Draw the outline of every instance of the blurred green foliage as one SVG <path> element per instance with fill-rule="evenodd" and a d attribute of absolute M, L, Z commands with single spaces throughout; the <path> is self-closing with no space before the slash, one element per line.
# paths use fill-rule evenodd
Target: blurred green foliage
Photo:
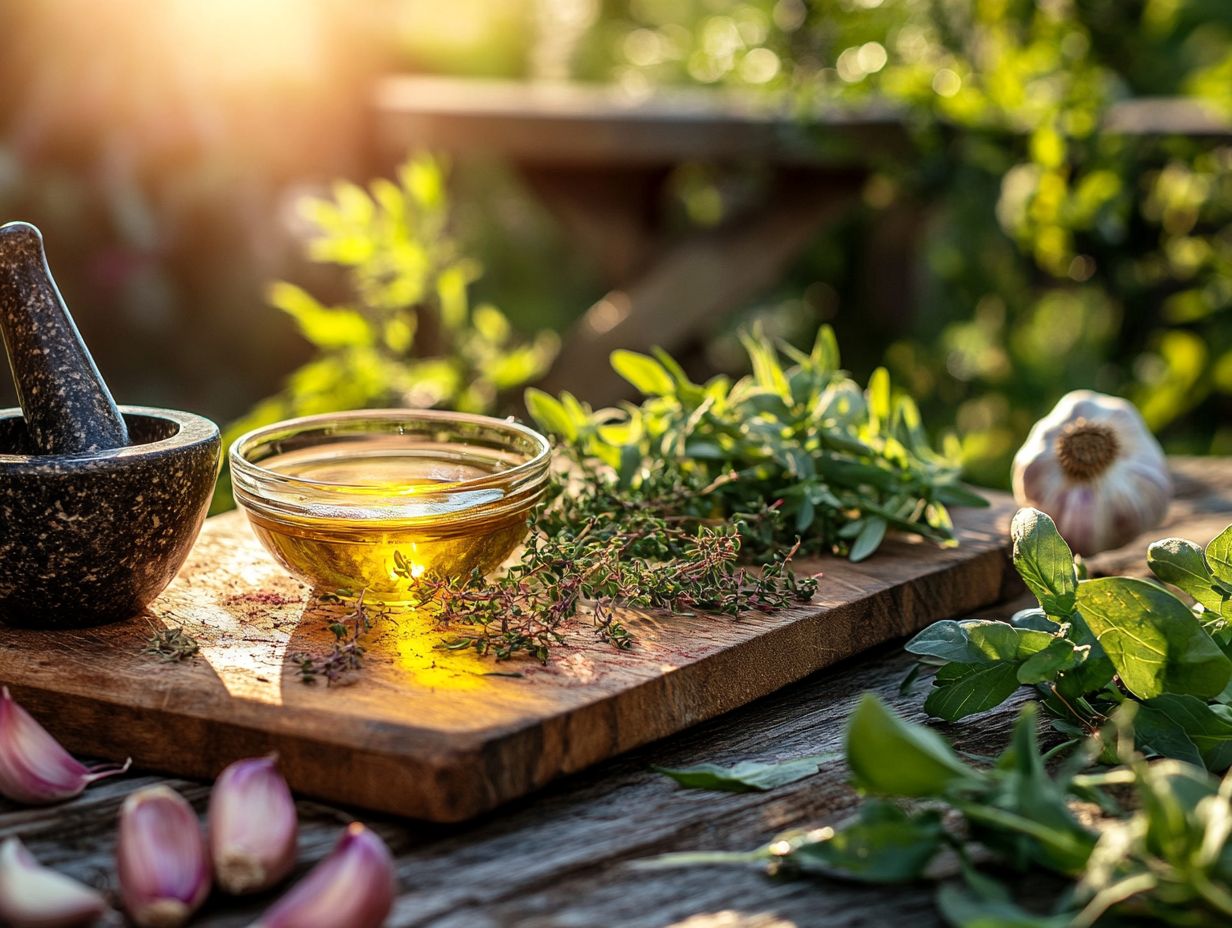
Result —
<path fill-rule="evenodd" d="M 791 318 L 792 332 L 806 338 L 818 319 L 832 318 L 846 346 L 879 339 L 880 358 L 917 397 L 930 423 L 958 425 L 970 476 L 982 483 L 1005 485 L 1010 457 L 1032 422 L 1066 390 L 1083 385 L 1132 397 L 1171 450 L 1232 452 L 1232 253 L 1232 149 L 1226 141 L 1115 131 L 1109 115 L 1138 98 L 1167 96 L 1232 117 L 1232 3 L 1220 0 L 641 0 L 607 4 L 578 52 L 578 75 L 640 87 L 681 82 L 792 93 L 803 111 L 819 106 L 873 103 L 901 108 L 917 149 L 910 161 L 883 164 L 866 189 L 866 211 L 820 245 L 825 254 L 804 263 L 761 311 Z M 919 267 L 874 269 L 915 278 L 918 294 L 913 311 L 886 325 L 861 328 L 861 293 L 845 270 L 863 257 L 864 233 L 903 208 L 921 215 Z M 821 305 L 797 295 L 819 279 L 836 289 Z M 713 213 L 713 190 L 693 185 L 702 213 Z"/>
<path fill-rule="evenodd" d="M 269 302 L 294 320 L 303 336 L 315 349 L 315 356 L 289 376 L 283 391 L 262 401 L 226 430 L 224 447 L 249 430 L 287 418 L 350 409 L 394 406 L 443 407 L 469 412 L 489 412 L 502 394 L 543 375 L 558 350 L 558 336 L 545 330 L 528 340 L 519 339 L 505 315 L 490 303 L 470 307 L 467 288 L 479 276 L 479 264 L 460 253 L 450 233 L 444 171 L 436 161 L 421 156 L 407 161 L 397 172 L 397 183 L 380 177 L 365 188 L 346 182 L 335 183 L 330 199 L 305 198 L 299 208 L 308 227 L 307 254 L 310 260 L 343 268 L 350 298 L 340 305 L 326 305 L 295 283 L 277 282 L 269 286 Z M 230 507 L 229 484 L 224 480 L 215 501 L 215 510 Z"/>

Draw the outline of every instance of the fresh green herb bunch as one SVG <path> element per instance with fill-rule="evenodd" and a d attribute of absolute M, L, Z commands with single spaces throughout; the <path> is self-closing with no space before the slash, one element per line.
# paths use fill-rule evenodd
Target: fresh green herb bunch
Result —
<path fill-rule="evenodd" d="M 735 382 L 720 375 L 701 385 L 692 382 L 671 356 L 657 349 L 652 357 L 628 351 L 614 352 L 612 366 L 647 398 L 640 404 L 593 411 L 566 392 L 558 399 L 532 388 L 525 396 L 530 414 L 579 461 L 606 465 L 616 472 L 620 490 L 636 493 L 662 469 L 678 470 L 684 480 L 710 490 L 697 498 L 672 501 L 676 515 L 700 518 L 736 518 L 772 503 L 782 511 L 783 519 L 748 522 L 742 533 L 746 554 L 760 557 L 794 544 L 798 536 L 804 552 L 839 552 L 859 561 L 876 551 L 889 528 L 921 535 L 948 546 L 955 541 L 947 504 L 983 505 L 985 501 L 960 485 L 957 462 L 931 449 L 913 400 L 891 390 L 887 373 L 880 368 L 863 391 L 839 369 L 838 347 L 832 329 L 823 327 L 808 355 L 785 345 L 781 350 L 793 363 L 785 367 L 779 348 L 758 333 L 743 335 L 753 373 Z"/>
<path fill-rule="evenodd" d="M 298 206 L 309 232 L 307 258 L 340 269 L 349 295 L 342 305 L 326 305 L 300 286 L 284 281 L 272 283 L 267 294 L 271 304 L 294 320 L 304 338 L 316 349 L 316 356 L 291 374 L 281 392 L 264 400 L 226 430 L 225 447 L 246 431 L 286 418 L 343 410 L 387 406 L 446 407 L 469 412 L 489 412 L 503 395 L 543 375 L 557 352 L 559 338 L 548 330 L 523 339 L 500 310 L 491 304 L 471 305 L 467 290 L 481 272 L 478 263 L 463 253 L 449 230 L 451 214 L 444 167 L 432 158 L 417 155 L 398 168 L 395 180 L 377 178 L 366 189 L 348 182 L 335 182 L 329 198 L 304 198 Z M 232 507 L 229 478 L 225 473 L 214 503 L 215 512 Z"/>
<path fill-rule="evenodd" d="M 937 622 L 908 642 L 907 650 L 939 668 L 924 708 L 933 715 L 952 721 L 999 705 L 1021 685 L 1036 686 L 1056 728 L 1077 738 L 1096 733 L 1119 704 L 1137 701 L 1136 738 L 1141 750 L 1222 771 L 1232 765 L 1232 536 L 1232 525 L 1204 548 L 1180 538 L 1167 538 L 1149 546 L 1146 562 L 1160 583 L 1123 576 L 1082 580 L 1070 550 L 1049 517 L 1033 509 L 1020 510 L 1012 525 L 1015 565 L 1040 607 L 1017 614 L 1010 624 L 979 620 Z M 1190 606 L 1163 585 L 1170 584 L 1194 600 Z"/>
<path fill-rule="evenodd" d="M 788 832 L 752 853 L 678 853 L 647 862 L 652 867 L 723 863 L 760 863 L 780 875 L 814 875 L 874 883 L 897 883 L 950 875 L 956 868 L 964 880 L 944 882 L 937 895 L 938 908 L 950 924 L 964 928 L 1000 925 L 1027 928 L 1083 928 L 1094 925 L 1163 924 L 1225 926 L 1232 915 L 1232 775 L 1220 782 L 1200 767 L 1169 759 L 1148 764 L 1133 748 L 1134 705 L 1120 710 L 1100 741 L 1081 742 L 1071 751 L 1039 751 L 1036 705 L 1024 705 L 1006 750 L 989 766 L 976 766 L 961 758 L 941 736 L 926 727 L 903 722 L 871 694 L 865 694 L 849 723 L 845 752 L 855 785 L 870 797 L 851 820 L 837 827 Z M 1029 910 L 1014 899 L 1015 873 L 1042 873 L 1055 875 L 1055 898 L 1033 892 Z M 1123 766 L 1103 772 L 1083 772 L 1110 742 Z"/>
<path fill-rule="evenodd" d="M 547 501 L 532 522 L 532 530 L 520 560 L 494 579 L 477 574 L 447 579 L 424 577 L 415 582 L 421 598 L 418 607 L 460 633 L 447 647 L 469 648 L 504 659 L 525 653 L 546 662 L 552 645 L 563 643 L 562 625 L 583 611 L 592 617 L 600 637 L 618 647 L 629 648 L 633 639 L 618 619 L 621 609 L 661 609 L 679 613 L 697 611 L 733 616 L 752 611 L 771 612 L 812 598 L 817 586 L 815 578 L 797 576 L 788 566 L 796 545 L 778 551 L 761 570 L 741 566 L 742 533 L 751 524 L 780 519 L 779 512 L 770 509 L 736 522 L 698 518 L 681 512 L 681 499 L 707 499 L 723 484 L 699 485 L 697 477 L 669 467 L 645 475 L 634 490 L 608 468 L 581 463 L 568 479 L 555 476 Z M 409 581 L 409 566 L 402 570 Z"/>

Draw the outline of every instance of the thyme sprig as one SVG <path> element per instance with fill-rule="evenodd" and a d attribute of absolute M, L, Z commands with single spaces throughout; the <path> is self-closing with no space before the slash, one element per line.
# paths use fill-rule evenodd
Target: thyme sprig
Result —
<path fill-rule="evenodd" d="M 364 603 L 364 591 L 360 591 L 350 612 L 340 618 L 332 616 L 326 628 L 335 636 L 331 650 L 325 656 L 314 656 L 301 651 L 289 657 L 304 684 L 312 684 L 323 678 L 328 687 L 348 683 L 362 667 L 366 649 L 361 640 L 385 613 L 380 610 L 375 610 Z M 349 596 L 351 591 L 340 591 L 336 593 L 324 593 L 318 599 L 324 605 L 337 605 L 345 602 L 344 595 Z"/>
<path fill-rule="evenodd" d="M 143 653 L 158 655 L 163 661 L 174 662 L 188 660 L 197 654 L 200 649 L 197 640 L 184 631 L 182 627 L 174 626 L 154 630 Z"/>
<path fill-rule="evenodd" d="M 581 614 L 590 615 L 599 638 L 621 649 L 632 647 L 632 635 L 619 619 L 623 611 L 652 609 L 679 613 L 703 612 L 734 616 L 753 611 L 772 612 L 811 599 L 817 588 L 816 577 L 800 577 L 788 567 L 796 545 L 771 556 L 760 570 L 741 564 L 742 534 L 748 524 L 780 518 L 773 505 L 733 521 L 707 518 L 681 510 L 680 500 L 704 500 L 725 479 L 700 486 L 696 477 L 668 464 L 645 475 L 633 491 L 613 471 L 575 457 L 570 478 L 555 477 L 546 504 L 532 520 L 531 533 L 519 560 L 494 580 L 477 573 L 453 578 L 426 577 L 418 579 L 419 607 L 459 634 L 442 645 L 450 649 L 471 648 L 502 660 L 526 653 L 546 663 L 551 647 L 563 643 L 563 624 Z M 410 581 L 409 569 L 400 572 Z"/>

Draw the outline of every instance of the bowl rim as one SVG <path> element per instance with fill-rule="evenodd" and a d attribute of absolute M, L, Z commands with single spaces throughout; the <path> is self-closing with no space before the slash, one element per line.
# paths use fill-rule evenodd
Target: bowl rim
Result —
<path fill-rule="evenodd" d="M 92 465 L 105 466 L 209 444 L 213 441 L 220 441 L 220 431 L 217 424 L 204 416 L 181 410 L 145 406 L 119 405 L 118 409 L 126 418 L 130 416 L 172 422 L 178 427 L 172 435 L 155 441 L 92 452 L 75 452 L 64 454 L 9 454 L 0 452 L 0 471 L 14 471 L 27 468 L 45 469 L 52 465 L 69 465 L 76 474 Z M 25 418 L 21 407 L 0 408 L 0 421 Z"/>
<path fill-rule="evenodd" d="M 263 466 L 244 457 L 241 451 L 243 445 L 257 441 L 275 432 L 315 427 L 332 423 L 360 422 L 366 419 L 389 422 L 415 420 L 448 424 L 469 424 L 497 429 L 529 440 L 537 447 L 532 456 L 508 469 L 474 478 L 436 485 L 429 491 L 415 494 L 421 499 L 428 496 L 451 494 L 497 485 L 518 484 L 523 478 L 547 470 L 552 452 L 552 444 L 546 436 L 516 420 L 512 416 L 500 418 L 478 414 L 443 410 L 388 407 L 314 414 L 286 419 L 250 430 L 237 437 L 227 450 L 233 477 L 251 480 L 298 487 L 324 494 L 367 486 L 292 476 Z"/>

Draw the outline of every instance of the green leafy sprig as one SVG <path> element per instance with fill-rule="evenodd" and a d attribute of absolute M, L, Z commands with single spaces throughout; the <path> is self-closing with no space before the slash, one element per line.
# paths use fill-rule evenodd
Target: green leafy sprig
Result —
<path fill-rule="evenodd" d="M 1146 560 L 1158 582 L 1128 577 L 1081 579 L 1070 549 L 1045 513 L 1024 508 L 1012 524 L 1014 564 L 1040 606 L 1017 614 L 1009 624 L 984 620 L 945 621 L 932 624 L 908 643 L 907 650 L 939 668 L 924 706 L 930 714 L 951 721 L 1000 705 L 1022 685 L 1035 686 L 1056 728 L 1077 738 L 1095 734 L 1121 703 L 1137 702 L 1136 735 L 1140 750 L 1221 771 L 1232 765 L 1232 584 L 1232 525 L 1205 547 L 1175 537 L 1150 545 Z M 1193 603 L 1180 599 L 1165 584 L 1187 595 Z"/>
<path fill-rule="evenodd" d="M 678 469 L 686 480 L 711 489 L 702 498 L 676 500 L 677 515 L 706 519 L 734 518 L 772 502 L 783 518 L 746 523 L 742 536 L 746 554 L 762 556 L 800 540 L 803 552 L 838 552 L 858 561 L 874 553 L 890 529 L 921 535 L 944 545 L 955 543 L 947 505 L 985 505 L 985 501 L 961 485 L 954 456 L 941 456 L 931 448 L 913 400 L 892 390 L 885 370 L 876 371 L 864 391 L 840 369 L 837 343 L 831 328 L 822 326 L 810 354 L 782 347 L 755 333 L 742 336 L 753 373 L 734 382 L 724 375 L 696 385 L 667 353 L 656 349 L 653 357 L 621 350 L 612 355 L 612 367 L 644 395 L 643 403 L 594 411 L 566 392 L 557 398 L 531 388 L 525 398 L 532 417 L 580 462 L 606 465 L 617 474 L 620 489 L 636 492 L 662 468 Z"/>
<path fill-rule="evenodd" d="M 1037 706 L 1023 706 L 1007 749 L 988 767 L 976 767 L 959 756 L 941 736 L 926 727 L 903 722 L 871 694 L 866 693 L 847 726 L 846 753 L 854 783 L 868 798 L 853 818 L 839 826 L 784 833 L 759 850 L 742 853 L 704 852 L 667 855 L 642 864 L 653 867 L 732 863 L 765 865 L 773 873 L 895 884 L 957 873 L 963 878 L 940 885 L 936 902 L 947 922 L 960 928 L 1001 925 L 1023 928 L 1086 928 L 1093 925 L 1154 924 L 1218 926 L 1232 919 L 1232 775 L 1219 782 L 1203 768 L 1171 759 L 1149 764 L 1132 748 L 1133 705 L 1120 710 L 1103 738 L 1082 743 L 1056 764 L 1056 751 L 1041 753 L 1037 738 Z M 1013 896 L 1014 874 L 1035 874 L 1053 874 L 1054 898 L 1033 897 L 1026 906 Z M 1083 772 L 1107 744 L 1113 744 L 1123 765 L 1105 772 Z"/>

